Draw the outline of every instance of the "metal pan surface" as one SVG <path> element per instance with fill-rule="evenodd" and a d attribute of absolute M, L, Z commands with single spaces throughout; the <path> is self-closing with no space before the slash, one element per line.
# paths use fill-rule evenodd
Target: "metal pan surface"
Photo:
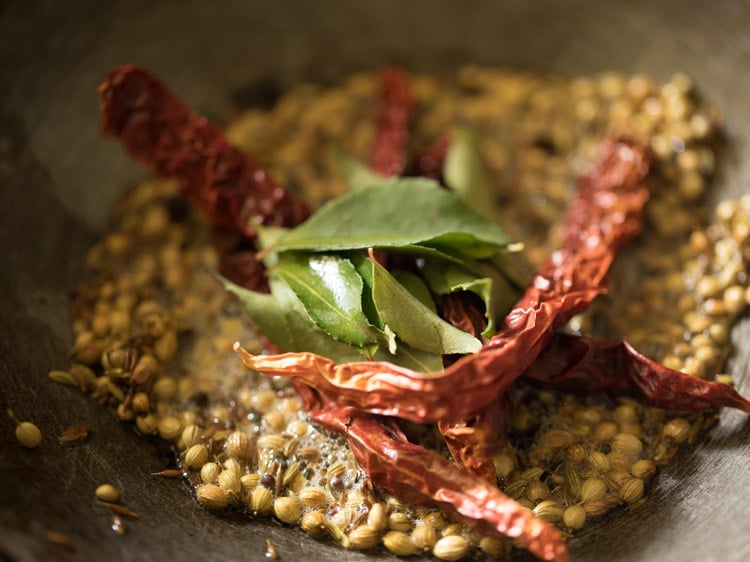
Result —
<path fill-rule="evenodd" d="M 662 80 L 679 70 L 691 75 L 706 97 L 724 110 L 731 149 L 717 182 L 720 195 L 750 193 L 750 72 L 750 3 L 730 2 L 611 0 L 598 2 L 570 1 L 445 2 L 384 0 L 370 3 L 335 0 L 184 2 L 129 0 L 59 2 L 10 0 L 0 10 L 0 406 L 33 413 L 35 422 L 46 430 L 44 447 L 24 452 L 15 444 L 12 423 L 0 423 L 0 561 L 76 560 L 145 561 L 265 560 L 265 539 L 270 537 L 284 560 L 390 560 L 386 554 L 368 555 L 337 549 L 271 523 L 210 514 L 193 503 L 184 484 L 147 476 L 166 465 L 169 453 L 142 438 L 80 392 L 50 384 L 46 373 L 60 362 L 71 342 L 68 315 L 68 291 L 83 278 L 85 251 L 105 229 L 109 210 L 120 193 L 144 175 L 116 144 L 99 137 L 96 87 L 110 66 L 131 61 L 156 71 L 192 105 L 221 123 L 232 112 L 234 94 L 255 81 L 271 79 L 281 87 L 304 80 L 327 81 L 390 61 L 418 71 L 449 71 L 463 63 L 493 64 L 568 75 L 588 74 L 609 69 L 648 73 Z M 616 512 L 586 529 L 569 543 L 575 562 L 750 560 L 749 482 L 750 424 L 743 415 L 727 411 L 707 439 L 660 474 L 647 504 L 635 512 Z M 93 508 L 93 489 L 106 480 L 127 491 L 128 504 L 140 514 L 124 537 L 112 532 L 108 520 Z M 732 333 L 738 350 L 730 365 L 741 393 L 750 395 L 750 327 L 745 321 Z M 54 446 L 53 436 L 79 419 L 93 420 L 97 431 L 86 445 L 67 449 Z M 44 529 L 56 529 L 75 539 L 75 551 L 43 540 Z"/>

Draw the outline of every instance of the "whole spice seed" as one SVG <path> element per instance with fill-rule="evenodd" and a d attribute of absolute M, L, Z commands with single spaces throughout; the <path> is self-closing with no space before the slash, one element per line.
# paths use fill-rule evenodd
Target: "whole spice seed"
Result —
<path fill-rule="evenodd" d="M 563 516 L 564 509 L 558 502 L 551 500 L 547 500 L 541 502 L 534 507 L 533 510 L 534 515 L 545 521 L 553 523 L 560 521 Z"/>
<path fill-rule="evenodd" d="M 304 531 L 311 536 L 318 537 L 327 533 L 326 526 L 326 517 L 322 511 L 309 511 L 302 516 L 301 522 L 301 526 Z"/>
<path fill-rule="evenodd" d="M 382 542 L 386 549 L 397 556 L 401 556 L 403 557 L 415 555 L 418 553 L 418 548 L 409 536 L 405 533 L 397 531 L 390 531 L 382 537 Z"/>
<path fill-rule="evenodd" d="M 554 449 L 566 447 L 572 443 L 576 438 L 569 432 L 564 430 L 554 429 L 556 430 L 551 430 L 545 433 L 539 438 L 538 445 L 541 447 L 546 447 Z"/>
<path fill-rule="evenodd" d="M 51 380 L 58 383 L 77 387 L 78 383 L 71 373 L 66 371 L 58 370 L 51 370 L 48 375 Z"/>
<path fill-rule="evenodd" d="M 368 525 L 364 524 L 365 525 L 360 525 L 354 529 L 349 533 L 349 544 L 351 548 L 356 549 L 367 550 L 373 548 L 379 541 L 378 533 Z"/>
<path fill-rule="evenodd" d="M 16 417 L 12 410 L 7 411 L 8 416 L 16 423 L 15 435 L 17 440 L 22 446 L 30 449 L 37 448 L 42 444 L 42 434 L 38 427 L 31 422 L 21 421 Z"/>
<path fill-rule="evenodd" d="M 77 424 L 67 428 L 60 434 L 59 440 L 61 444 L 68 444 L 78 442 L 86 439 L 92 430 L 92 426 L 85 424 Z"/>
<path fill-rule="evenodd" d="M 565 452 L 565 457 L 568 462 L 575 464 L 580 464 L 586 459 L 587 455 L 586 450 L 584 446 L 580 444 L 574 444 L 567 448 Z"/>
<path fill-rule="evenodd" d="M 181 436 L 182 446 L 187 449 L 201 442 L 201 429 L 197 425 L 193 424 L 188 424 L 183 430 Z"/>
<path fill-rule="evenodd" d="M 407 532 L 411 529 L 412 523 L 411 518 L 407 514 L 400 512 L 394 512 L 389 515 L 388 520 L 388 529 L 396 531 Z"/>
<path fill-rule="evenodd" d="M 602 499 L 606 493 L 607 489 L 606 483 L 601 478 L 587 478 L 582 485 L 580 495 L 582 501 L 588 502 Z"/>
<path fill-rule="evenodd" d="M 196 497 L 198 501 L 202 506 L 212 510 L 220 510 L 226 508 L 229 502 L 229 499 L 226 491 L 222 488 L 213 484 L 201 484 L 196 489 Z"/>
<path fill-rule="evenodd" d="M 507 454 L 498 454 L 493 459 L 493 463 L 495 467 L 496 475 L 500 478 L 507 478 L 515 467 L 515 464 L 512 458 Z"/>
<path fill-rule="evenodd" d="M 254 452 L 253 449 L 252 444 L 245 433 L 240 431 L 235 431 L 228 436 L 225 443 L 226 452 L 232 457 L 241 460 L 247 460 L 251 458 Z"/>
<path fill-rule="evenodd" d="M 461 523 L 453 523 L 448 525 L 441 530 L 441 536 L 458 535 L 462 534 L 465 528 Z"/>
<path fill-rule="evenodd" d="M 158 431 L 158 422 L 156 418 L 153 414 L 149 414 L 141 416 L 137 416 L 135 420 L 137 429 L 145 435 L 155 435 Z"/>
<path fill-rule="evenodd" d="M 440 531 L 449 523 L 445 516 L 442 512 L 438 511 L 432 511 L 423 517 L 423 522 L 434 529 Z"/>
<path fill-rule="evenodd" d="M 417 525 L 416 525 L 411 534 L 411 539 L 418 549 L 424 552 L 430 551 L 438 540 L 438 534 L 436 528 L 428 523 L 422 523 Z"/>
<path fill-rule="evenodd" d="M 600 499 L 586 501 L 583 503 L 583 507 L 586 513 L 587 517 L 596 517 L 604 515 L 610 511 L 617 502 L 616 498 L 609 496 L 605 496 L 604 498 Z"/>
<path fill-rule="evenodd" d="M 49 530 L 45 532 L 45 536 L 46 540 L 52 543 L 72 550 L 75 549 L 75 545 L 71 538 L 64 534 L 56 531 Z"/>
<path fill-rule="evenodd" d="M 118 502 L 120 499 L 120 491 L 114 486 L 110 484 L 102 484 L 96 488 L 95 493 L 96 497 L 103 501 L 114 502 Z"/>
<path fill-rule="evenodd" d="M 280 558 L 277 550 L 273 544 L 270 539 L 266 539 L 266 550 L 265 555 L 267 559 L 276 560 Z"/>
<path fill-rule="evenodd" d="M 161 438 L 167 441 L 175 441 L 182 435 L 182 423 L 175 417 L 170 416 L 159 419 L 157 426 L 158 433 Z"/>
<path fill-rule="evenodd" d="M 652 460 L 648 459 L 641 459 L 634 462 L 631 468 L 631 474 L 637 478 L 644 479 L 648 479 L 652 477 L 656 472 L 656 465 Z"/>
<path fill-rule="evenodd" d="M 614 436 L 611 442 L 612 451 L 623 455 L 627 457 L 634 457 L 640 454 L 643 447 L 642 442 L 636 437 L 629 434 L 621 433 Z"/>
<path fill-rule="evenodd" d="M 137 518 L 138 516 L 136 512 L 118 503 L 102 500 L 97 500 L 95 503 L 96 505 L 107 508 L 115 514 L 119 515 L 133 518 Z"/>
<path fill-rule="evenodd" d="M 250 473 L 241 476 L 240 479 L 243 488 L 247 490 L 251 490 L 258 486 L 261 479 L 261 475 L 257 473 Z"/>
<path fill-rule="evenodd" d="M 235 473 L 237 477 L 241 477 L 244 471 L 242 466 L 239 461 L 234 458 L 230 458 L 225 459 L 222 464 L 225 471 L 231 471 Z"/>
<path fill-rule="evenodd" d="M 136 414 L 147 414 L 150 410 L 150 400 L 148 396 L 145 392 L 137 392 L 133 398 L 132 403 L 132 407 Z"/>
<path fill-rule="evenodd" d="M 498 537 L 492 536 L 483 536 L 479 542 L 479 548 L 485 555 L 498 558 L 508 554 L 509 550 L 509 544 Z"/>
<path fill-rule="evenodd" d="M 267 513 L 273 508 L 274 502 L 273 493 L 267 488 L 263 486 L 258 486 L 252 490 L 250 497 L 249 506 L 251 513 L 255 516 Z"/>
<path fill-rule="evenodd" d="M 604 421 L 597 425 L 594 430 L 594 439 L 599 442 L 609 442 L 617 434 L 618 428 L 616 423 L 609 421 Z"/>
<path fill-rule="evenodd" d="M 370 508 L 367 517 L 367 522 L 368 526 L 377 532 L 381 532 L 388 528 L 388 519 L 385 513 L 385 510 L 382 503 L 376 502 Z"/>
<path fill-rule="evenodd" d="M 638 478 L 628 478 L 622 485 L 620 489 L 619 496 L 620 500 L 628 504 L 632 504 L 641 499 L 644 491 L 644 483 L 642 479 Z"/>
<path fill-rule="evenodd" d="M 175 469 L 167 469 L 157 472 L 150 474 L 153 476 L 158 476 L 166 478 L 177 478 L 182 476 L 184 474 L 180 471 Z"/>
<path fill-rule="evenodd" d="M 566 507 L 563 516 L 563 522 L 568 529 L 573 530 L 581 529 L 585 525 L 586 519 L 586 512 L 583 506 L 577 504 Z"/>
<path fill-rule="evenodd" d="M 297 524 L 302 514 L 302 507 L 298 499 L 294 497 L 279 497 L 274 500 L 273 509 L 275 516 L 282 522 L 289 525 Z"/>
<path fill-rule="evenodd" d="M 241 490 L 241 481 L 236 472 L 232 470 L 223 470 L 218 475 L 216 480 L 219 486 L 227 491 L 230 499 L 237 498 Z"/>
<path fill-rule="evenodd" d="M 349 539 L 345 532 L 340 526 L 333 522 L 325 519 L 324 523 L 326 531 L 331 538 L 333 540 L 346 549 L 350 546 Z"/>
<path fill-rule="evenodd" d="M 459 560 L 465 557 L 469 552 L 470 546 L 467 540 L 457 534 L 440 538 L 435 544 L 432 551 L 433 555 L 440 560 L 453 561 Z"/>
<path fill-rule="evenodd" d="M 184 459 L 185 466 L 190 469 L 199 470 L 209 459 L 209 452 L 205 445 L 197 444 L 192 446 L 186 451 Z"/>
<path fill-rule="evenodd" d="M 664 425 L 662 429 L 662 435 L 666 438 L 678 444 L 684 443 L 688 438 L 690 434 L 690 425 L 688 421 L 683 418 L 673 418 Z"/>
<path fill-rule="evenodd" d="M 302 489 L 299 494 L 299 499 L 305 506 L 314 508 L 324 506 L 328 501 L 328 497 L 326 493 L 322 488 L 313 487 L 309 486 Z"/>
<path fill-rule="evenodd" d="M 628 471 L 631 465 L 632 455 L 629 455 L 613 450 L 607 455 L 612 470 L 621 471 Z"/>

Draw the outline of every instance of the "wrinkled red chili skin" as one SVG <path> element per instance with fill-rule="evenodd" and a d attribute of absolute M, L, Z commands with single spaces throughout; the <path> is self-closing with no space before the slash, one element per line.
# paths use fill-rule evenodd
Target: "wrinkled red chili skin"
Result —
<path fill-rule="evenodd" d="M 642 208 L 648 195 L 645 179 L 649 162 L 642 151 L 623 142 L 605 146 L 602 160 L 591 174 L 582 180 L 581 195 L 572 205 L 565 222 L 565 243 L 538 272 L 524 295 L 506 318 L 504 328 L 486 343 L 479 352 L 463 357 L 438 374 L 425 374 L 384 362 L 363 362 L 338 365 L 329 359 L 309 353 L 289 353 L 273 356 L 242 356 L 247 366 L 267 374 L 300 378 L 318 390 L 326 399 L 381 415 L 391 415 L 418 422 L 461 421 L 476 415 L 497 399 L 511 383 L 527 369 L 549 341 L 555 330 L 574 315 L 586 309 L 593 299 L 603 291 L 603 281 L 616 251 L 639 231 Z"/>
<path fill-rule="evenodd" d="M 177 180 L 184 194 L 206 214 L 226 245 L 232 248 L 223 255 L 232 256 L 226 265 L 237 275 L 251 275 L 254 281 L 265 283 L 261 268 L 252 251 L 256 234 L 253 222 L 276 226 L 290 226 L 298 224 L 309 216 L 310 210 L 302 200 L 296 198 L 275 181 L 249 156 L 230 144 L 221 129 L 189 109 L 181 100 L 171 93 L 163 82 L 144 69 L 131 65 L 112 68 L 99 90 L 103 132 L 119 138 L 130 155 L 156 174 Z"/>
<path fill-rule="evenodd" d="M 500 397 L 475 416 L 456 422 L 439 421 L 438 427 L 452 456 L 458 465 L 467 471 L 493 484 L 497 483 L 497 476 L 492 457 L 500 452 L 506 447 L 512 422 L 513 410 L 512 392 L 509 386 Z"/>
<path fill-rule="evenodd" d="M 409 136 L 409 125 L 414 111 L 414 102 L 409 73 L 397 67 L 386 67 L 381 73 L 380 94 L 375 119 L 375 131 L 373 145 L 369 162 L 369 167 L 377 173 L 385 177 L 399 176 L 403 173 L 406 162 L 407 147 Z"/>
<path fill-rule="evenodd" d="M 520 359 L 514 365 L 528 367 L 546 346 L 554 331 L 574 315 L 585 310 L 594 298 L 605 290 L 607 273 L 620 248 L 637 235 L 642 226 L 642 210 L 648 197 L 647 177 L 650 159 L 639 147 L 622 142 L 604 143 L 598 163 L 578 181 L 578 194 L 569 206 L 562 224 L 562 245 L 535 275 L 530 286 L 506 319 L 506 328 L 488 342 L 486 349 L 506 349 L 510 346 L 525 345 L 525 358 L 517 353 L 510 353 Z M 439 425 L 454 458 L 469 469 L 486 477 L 495 475 L 490 458 L 504 447 L 508 428 L 508 411 L 502 411 L 508 405 L 499 401 L 489 405 L 473 417 L 459 422 L 442 421 Z"/>
<path fill-rule="evenodd" d="M 568 561 L 568 549 L 560 533 L 554 526 L 535 517 L 530 511 L 500 492 L 496 486 L 460 469 L 440 455 L 409 442 L 393 419 L 378 419 L 332 402 L 327 402 L 314 390 L 295 379 L 295 387 L 311 419 L 332 431 L 344 434 L 359 465 L 377 485 L 402 500 L 423 505 L 434 505 L 482 533 L 497 534 L 517 539 L 532 553 L 544 560 L 563 562 Z"/>
<path fill-rule="evenodd" d="M 727 407 L 735 408 L 750 414 L 750 401 L 742 396 L 731 385 L 708 381 L 668 368 L 646 357 L 623 340 L 601 340 L 565 334 L 556 334 L 545 349 L 524 374 L 524 379 L 574 393 L 590 394 L 594 393 L 629 394 L 652 406 L 664 409 L 682 411 L 696 411 Z"/>

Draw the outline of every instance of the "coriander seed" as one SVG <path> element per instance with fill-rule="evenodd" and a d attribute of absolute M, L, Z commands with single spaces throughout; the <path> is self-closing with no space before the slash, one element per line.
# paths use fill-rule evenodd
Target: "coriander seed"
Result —
<path fill-rule="evenodd" d="M 416 525 L 411 534 L 412 540 L 418 549 L 426 552 L 432 549 L 438 539 L 438 535 L 435 527 L 427 523 L 421 523 Z"/>
<path fill-rule="evenodd" d="M 250 497 L 249 506 L 252 513 L 255 516 L 261 515 L 267 513 L 272 509 L 274 502 L 273 494 L 269 489 L 264 486 L 258 486 L 252 490 Z"/>
<path fill-rule="evenodd" d="M 302 507 L 298 499 L 291 497 L 279 497 L 274 500 L 273 509 L 275 516 L 282 522 L 289 525 L 295 524 L 300 518 L 302 514 Z"/>
<path fill-rule="evenodd" d="M 409 536 L 405 533 L 397 531 L 390 531 L 383 536 L 382 541 L 386 549 L 397 556 L 401 556 L 404 557 L 418 554 L 418 550 L 417 547 Z"/>
<path fill-rule="evenodd" d="M 577 530 L 583 527 L 586 521 L 586 512 L 582 505 L 575 504 L 567 507 L 563 514 L 563 522 L 568 529 L 573 530 Z"/>
<path fill-rule="evenodd" d="M 121 496 L 119 490 L 114 486 L 110 484 L 102 484 L 96 488 L 95 493 L 96 497 L 103 501 L 114 502 L 118 502 Z"/>
<path fill-rule="evenodd" d="M 451 535 L 439 539 L 435 544 L 432 550 L 434 556 L 440 560 L 455 561 L 462 559 L 469 553 L 469 544 L 467 540 L 461 536 L 457 535 Z"/>
<path fill-rule="evenodd" d="M 388 519 L 385 513 L 385 510 L 382 503 L 376 502 L 370 507 L 367 518 L 368 525 L 377 532 L 381 532 L 388 528 Z"/>
<path fill-rule="evenodd" d="M 213 484 L 201 484 L 196 489 L 196 496 L 199 503 L 208 509 L 214 510 L 218 510 L 226 508 L 229 501 L 228 496 L 225 490 L 218 486 Z"/>
<path fill-rule="evenodd" d="M 12 410 L 8 410 L 7 412 L 10 418 L 17 424 L 16 426 L 15 433 L 17 441 L 24 447 L 31 449 L 38 448 L 42 442 L 42 433 L 36 425 L 30 422 L 24 421 L 20 421 L 15 415 Z"/>
<path fill-rule="evenodd" d="M 185 454 L 185 464 L 188 469 L 199 470 L 209 459 L 209 453 L 207 448 L 201 444 L 196 444 L 188 449 Z"/>
<path fill-rule="evenodd" d="M 354 549 L 365 550 L 373 548 L 378 542 L 379 537 L 376 531 L 366 524 L 356 526 L 349 534 L 349 546 Z"/>
<path fill-rule="evenodd" d="M 311 511 L 303 514 L 301 521 L 301 527 L 309 536 L 318 537 L 324 535 L 326 532 L 326 519 L 324 513 L 321 511 Z"/>

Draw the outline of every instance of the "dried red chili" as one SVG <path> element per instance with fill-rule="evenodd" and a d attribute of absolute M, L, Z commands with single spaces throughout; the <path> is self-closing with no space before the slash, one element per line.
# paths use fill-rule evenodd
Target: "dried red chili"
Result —
<path fill-rule="evenodd" d="M 414 170 L 410 170 L 410 175 L 426 177 L 442 182 L 443 180 L 443 170 L 448 150 L 452 141 L 451 135 L 446 133 L 441 135 L 438 139 L 417 155 L 413 165 Z"/>
<path fill-rule="evenodd" d="M 497 483 L 497 476 L 492 457 L 502 451 L 507 445 L 508 434 L 511 426 L 513 410 L 511 387 L 481 412 L 464 420 L 452 422 L 446 421 L 438 421 L 438 427 L 453 458 L 459 466 L 473 474 L 493 484 Z"/>
<path fill-rule="evenodd" d="M 413 111 L 414 104 L 410 78 L 407 72 L 397 67 L 386 67 L 381 74 L 380 96 L 375 121 L 375 132 L 373 146 L 369 162 L 370 169 L 385 177 L 402 175 L 405 166 L 409 124 Z"/>
<path fill-rule="evenodd" d="M 374 482 L 393 495 L 403 500 L 424 505 L 433 504 L 482 533 L 499 534 L 519 540 L 530 551 L 542 559 L 563 562 L 568 560 L 567 547 L 560 533 L 554 526 L 535 517 L 530 511 L 500 492 L 497 487 L 480 478 L 459 469 L 452 463 L 435 453 L 409 442 L 393 419 L 375 419 L 334 403 L 328 403 L 312 389 L 295 380 L 295 386 L 311 418 L 331 430 L 346 435 L 351 449 L 358 463 Z"/>
<path fill-rule="evenodd" d="M 486 459 L 504 439 L 510 411 L 509 384 L 523 372 L 533 380 L 561 385 L 577 384 L 579 391 L 631 391 L 658 406 L 687 410 L 731 406 L 750 413 L 750 403 L 729 387 L 691 378 L 653 363 L 624 342 L 597 342 L 583 338 L 567 341 L 568 336 L 554 336 L 554 329 L 582 310 L 603 290 L 603 282 L 616 251 L 639 231 L 642 206 L 648 196 L 644 180 L 648 165 L 643 152 L 622 142 L 605 145 L 603 160 L 579 185 L 579 194 L 565 217 L 563 245 L 539 271 L 526 293 L 506 319 L 505 328 L 476 354 L 460 359 L 439 376 L 424 375 L 386 363 L 357 363 L 341 365 L 310 353 L 255 357 L 238 348 L 248 366 L 267 373 L 296 377 L 293 382 L 313 420 L 347 435 L 356 458 L 377 484 L 406 501 L 433 501 L 484 532 L 496 532 L 522 540 L 533 553 L 550 560 L 567 560 L 567 550 L 557 530 L 536 518 L 475 474 L 488 477 Z M 229 145 L 222 133 L 173 97 L 162 83 L 143 70 L 131 66 L 114 69 L 101 89 L 104 131 L 121 137 L 131 154 L 157 173 L 181 180 L 184 192 L 204 209 L 220 230 L 236 233 L 249 251 L 237 261 L 239 268 L 255 267 L 251 250 L 255 234 L 250 217 L 266 224 L 293 225 L 307 217 L 307 208 L 277 185 L 251 159 Z M 413 107 L 407 74 L 392 68 L 384 73 L 372 167 L 384 175 L 397 175 L 403 170 L 408 122 Z M 473 473 L 464 472 L 437 455 L 409 442 L 393 420 L 377 420 L 368 411 L 422 422 L 439 421 L 454 454 Z M 470 310 L 459 307 L 455 319 L 474 321 Z"/>
<path fill-rule="evenodd" d="M 251 284 L 265 282 L 260 265 L 251 252 L 255 236 L 253 221 L 274 226 L 289 226 L 298 224 L 309 215 L 308 207 L 271 178 L 252 158 L 230 144 L 220 129 L 189 109 L 183 102 L 171 93 L 163 82 L 144 69 L 131 65 L 112 68 L 99 89 L 103 131 L 121 139 L 129 154 L 156 174 L 177 179 L 185 195 L 206 213 L 231 250 L 223 255 L 239 252 L 227 265 L 234 275 L 249 275 Z"/>
<path fill-rule="evenodd" d="M 611 143 L 605 146 L 602 159 L 592 173 L 582 179 L 578 196 L 571 206 L 564 222 L 564 244 L 538 272 L 524 295 L 506 318 L 504 329 L 488 341 L 479 352 L 463 357 L 439 374 L 425 374 L 384 362 L 363 362 L 338 365 L 329 359 L 309 353 L 288 353 L 279 355 L 255 356 L 242 352 L 243 360 L 248 367 L 270 375 L 297 377 L 318 390 L 325 398 L 378 414 L 395 416 L 417 422 L 458 421 L 474 416 L 493 403 L 530 364 L 546 345 L 556 328 L 581 311 L 603 290 L 602 283 L 616 250 L 639 231 L 641 211 L 648 194 L 644 179 L 648 168 L 647 159 L 641 150 L 623 143 Z"/>
<path fill-rule="evenodd" d="M 538 272 L 528 290 L 506 319 L 507 329 L 488 342 L 488 347 L 523 344 L 536 346 L 536 352 L 528 353 L 526 360 L 532 361 L 545 346 L 555 328 L 568 321 L 573 314 L 583 311 L 595 296 L 605 289 L 605 278 L 611 264 L 619 249 L 640 231 L 642 209 L 648 196 L 647 184 L 648 160 L 640 148 L 623 143 L 606 143 L 596 166 L 579 179 L 577 196 L 569 207 L 562 225 L 563 235 L 562 246 Z M 471 418 L 459 421 L 441 421 L 439 427 L 454 458 L 465 467 L 484 477 L 494 477 L 491 455 L 498 453 L 504 445 L 508 426 L 508 403 L 494 402 Z M 523 331 L 532 326 L 536 333 L 520 332 L 514 334 L 513 326 L 519 326 Z M 575 305 L 569 309 L 565 307 L 565 298 L 576 299 Z M 532 317 L 539 312 L 550 315 L 540 319 Z"/>
<path fill-rule="evenodd" d="M 602 392 L 616 394 L 626 393 L 637 397 L 649 405 L 665 409 L 684 411 L 694 411 L 725 407 L 735 408 L 750 414 L 750 401 L 739 394 L 734 388 L 727 384 L 707 381 L 666 367 L 646 357 L 624 340 L 599 340 L 565 334 L 556 334 L 542 353 L 524 374 L 525 379 L 573 392 L 588 394 Z"/>

